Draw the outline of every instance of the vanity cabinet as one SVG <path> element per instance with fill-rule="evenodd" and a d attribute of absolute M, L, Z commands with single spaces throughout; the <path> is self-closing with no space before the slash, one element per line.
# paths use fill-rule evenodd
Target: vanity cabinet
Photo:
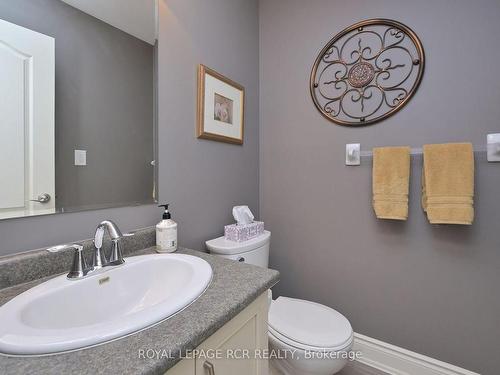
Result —
<path fill-rule="evenodd" d="M 267 330 L 268 308 L 267 293 L 264 293 L 237 315 L 196 348 L 198 354 L 192 359 L 183 359 L 171 369 L 167 371 L 165 375 L 268 375 L 268 363 L 265 357 L 268 346 Z"/>

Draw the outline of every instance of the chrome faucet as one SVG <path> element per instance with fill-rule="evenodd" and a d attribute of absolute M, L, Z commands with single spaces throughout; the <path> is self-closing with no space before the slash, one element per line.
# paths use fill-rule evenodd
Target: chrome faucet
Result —
<path fill-rule="evenodd" d="M 83 245 L 79 243 L 75 243 L 70 245 L 64 245 L 53 247 L 48 251 L 56 252 L 67 248 L 71 248 L 75 250 L 72 268 L 66 277 L 71 280 L 80 279 L 90 274 L 106 267 L 117 266 L 124 263 L 122 252 L 122 238 L 133 234 L 127 234 L 123 235 L 116 224 L 110 220 L 104 220 L 97 226 L 94 237 L 94 243 L 95 249 L 92 258 L 92 264 L 88 267 L 83 252 Z M 111 253 L 108 261 L 102 248 L 104 236 L 106 231 L 108 232 L 112 243 Z"/>
<path fill-rule="evenodd" d="M 97 226 L 94 238 L 94 242 L 95 250 L 93 258 L 92 269 L 95 270 L 108 266 L 115 266 L 124 263 L 121 247 L 121 240 L 123 235 L 116 224 L 110 220 L 103 221 Z M 112 247 L 109 261 L 107 261 L 102 247 L 104 235 L 106 230 L 108 232 L 112 242 Z"/>

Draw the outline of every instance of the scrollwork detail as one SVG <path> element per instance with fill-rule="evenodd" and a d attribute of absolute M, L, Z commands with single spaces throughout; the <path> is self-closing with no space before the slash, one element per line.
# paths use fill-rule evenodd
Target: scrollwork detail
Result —
<path fill-rule="evenodd" d="M 416 90 L 422 77 L 424 66 L 424 55 L 422 46 L 417 36 L 406 26 L 395 21 L 375 19 L 363 21 L 348 28 L 341 32 L 328 43 L 317 58 L 311 74 L 311 93 L 315 104 L 324 116 L 334 122 L 344 125 L 361 125 L 373 123 L 387 117 L 401 108 L 409 99 Z"/>

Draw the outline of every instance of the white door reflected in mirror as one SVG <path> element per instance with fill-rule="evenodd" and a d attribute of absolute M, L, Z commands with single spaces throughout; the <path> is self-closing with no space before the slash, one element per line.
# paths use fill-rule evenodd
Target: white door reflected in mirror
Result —
<path fill-rule="evenodd" d="M 55 42 L 54 38 L 8 22 L 0 20 L 0 95 L 0 111 L 2 118 L 0 129 L 0 169 L 2 173 L 2 182 L 0 186 L 0 219 L 13 217 L 51 213 L 55 212 L 55 160 L 54 132 L 55 116 L 54 110 L 55 96 Z M 44 194 L 53 198 L 42 203 L 38 197 Z"/>

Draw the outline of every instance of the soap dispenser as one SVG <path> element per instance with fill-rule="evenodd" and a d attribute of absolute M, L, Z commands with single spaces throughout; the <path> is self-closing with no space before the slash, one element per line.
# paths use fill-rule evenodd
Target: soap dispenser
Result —
<path fill-rule="evenodd" d="M 177 223 L 171 219 L 171 215 L 168 209 L 169 205 L 168 203 L 163 205 L 159 205 L 159 207 L 164 207 L 163 219 L 156 226 L 156 251 L 160 253 L 169 253 L 177 251 Z"/>

